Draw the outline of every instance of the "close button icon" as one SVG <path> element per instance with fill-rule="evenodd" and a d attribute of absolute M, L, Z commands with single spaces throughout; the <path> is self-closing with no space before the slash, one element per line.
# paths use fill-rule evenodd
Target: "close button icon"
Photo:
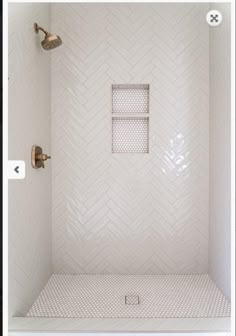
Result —
<path fill-rule="evenodd" d="M 8 179 L 24 179 L 25 177 L 25 162 L 20 160 L 17 161 L 13 160 L 9 160 L 8 163 Z"/>
<path fill-rule="evenodd" d="M 206 20 L 209 25 L 213 27 L 220 25 L 222 21 L 223 17 L 222 18 L 222 13 L 217 10 L 211 10 L 207 13 L 206 18 Z"/>

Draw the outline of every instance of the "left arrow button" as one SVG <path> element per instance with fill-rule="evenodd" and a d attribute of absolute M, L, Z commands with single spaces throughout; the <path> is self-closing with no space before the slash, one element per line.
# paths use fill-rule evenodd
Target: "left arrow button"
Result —
<path fill-rule="evenodd" d="M 18 161 L 13 160 L 9 160 L 8 163 L 8 178 L 11 179 L 24 179 L 25 177 L 25 162 L 20 160 Z"/>
<path fill-rule="evenodd" d="M 19 173 L 19 166 L 16 166 L 14 170 L 18 175 Z"/>

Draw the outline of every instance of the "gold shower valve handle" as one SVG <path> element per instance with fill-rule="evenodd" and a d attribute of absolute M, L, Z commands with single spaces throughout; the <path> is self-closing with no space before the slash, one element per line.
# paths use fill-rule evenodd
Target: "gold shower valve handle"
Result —
<path fill-rule="evenodd" d="M 45 161 L 49 159 L 51 159 L 51 157 L 46 154 L 40 154 L 36 156 L 36 160 L 37 160 L 41 161 L 41 167 L 44 168 L 45 168 L 44 160 Z"/>
<path fill-rule="evenodd" d="M 32 147 L 31 157 L 32 167 L 36 169 L 41 168 L 45 168 L 44 161 L 51 159 L 51 156 L 46 155 L 48 154 L 43 154 L 42 148 L 39 146 L 36 145 Z"/>
<path fill-rule="evenodd" d="M 46 161 L 47 159 L 51 159 L 51 157 L 46 154 L 38 154 L 37 156 L 36 154 L 36 159 L 39 160 Z"/>
<path fill-rule="evenodd" d="M 52 158 L 51 157 L 51 156 L 46 155 L 48 154 L 43 154 L 43 161 L 45 161 Z"/>

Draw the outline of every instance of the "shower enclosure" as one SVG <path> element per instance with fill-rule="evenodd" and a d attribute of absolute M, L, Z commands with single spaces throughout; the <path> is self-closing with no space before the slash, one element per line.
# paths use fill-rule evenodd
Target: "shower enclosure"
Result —
<path fill-rule="evenodd" d="M 9 8 L 9 160 L 25 160 L 27 174 L 24 180 L 9 181 L 9 328 L 11 332 L 37 331 L 46 332 L 121 331 L 185 332 L 230 331 L 231 274 L 230 169 L 230 5 L 226 3 L 96 3 L 10 3 Z M 223 17 L 221 24 L 213 27 L 206 22 L 206 14 L 213 9 L 219 11 Z M 43 164 L 31 166 L 31 148 L 40 149 L 41 160 L 51 156 L 51 160 Z M 57 36 L 47 33 L 41 46 L 42 35 L 34 32 L 34 22 Z M 55 44 L 49 42 L 49 36 L 53 36 Z"/>

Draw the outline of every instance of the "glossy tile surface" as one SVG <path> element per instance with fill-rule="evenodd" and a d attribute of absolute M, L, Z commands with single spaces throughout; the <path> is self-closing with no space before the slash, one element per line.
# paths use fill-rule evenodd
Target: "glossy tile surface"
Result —
<path fill-rule="evenodd" d="M 52 29 L 63 38 L 63 45 L 52 53 L 52 183 L 53 259 L 54 273 L 83 274 L 99 273 L 120 274 L 207 273 L 208 269 L 209 149 L 209 66 L 208 61 L 209 33 L 205 18 L 209 4 L 81 4 L 52 4 Z M 112 154 L 112 84 L 149 84 L 150 93 L 149 112 L 149 153 L 126 154 Z"/>

